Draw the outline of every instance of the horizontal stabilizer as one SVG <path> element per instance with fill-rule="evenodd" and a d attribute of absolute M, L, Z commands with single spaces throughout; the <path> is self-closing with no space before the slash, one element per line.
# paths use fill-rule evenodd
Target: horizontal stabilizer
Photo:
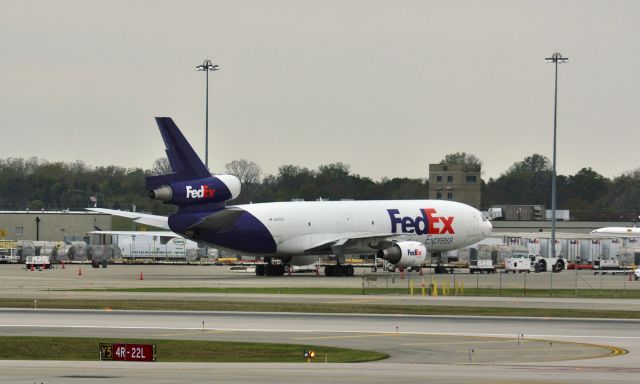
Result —
<path fill-rule="evenodd" d="M 168 218 L 164 216 L 154 215 L 135 212 L 116 210 L 101 208 L 85 208 L 88 210 L 95 212 L 109 214 L 115 216 L 123 217 L 133 219 L 137 223 L 165 229 L 170 229 L 168 223 Z"/>

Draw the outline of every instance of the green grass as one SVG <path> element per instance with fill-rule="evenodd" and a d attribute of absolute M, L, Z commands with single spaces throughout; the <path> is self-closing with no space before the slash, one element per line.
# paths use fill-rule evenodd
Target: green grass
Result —
<path fill-rule="evenodd" d="M 640 289 L 629 289 L 625 290 L 617 289 L 578 289 L 577 291 L 574 289 L 535 289 L 509 288 L 497 289 L 499 288 L 480 288 L 478 289 L 472 288 L 470 289 L 465 289 L 464 296 L 482 296 L 529 297 L 546 297 L 569 298 L 579 297 L 580 298 L 598 298 L 621 299 L 640 299 Z"/>
<path fill-rule="evenodd" d="M 389 356 L 379 352 L 330 347 L 287 344 L 255 343 L 237 342 L 149 339 L 123 339 L 101 338 L 60 337 L 0 336 L 0 360 L 98 360 L 98 347 L 100 343 L 129 343 L 156 344 L 157 361 L 162 362 L 304 362 L 303 351 L 310 348 L 316 351 L 317 357 L 313 362 L 325 362 L 325 356 L 328 363 L 350 363 L 371 361 L 384 359 Z"/>
<path fill-rule="evenodd" d="M 352 288 L 301 287 L 231 287 L 227 288 L 207 287 L 147 287 L 145 288 L 121 288 L 99 289 L 79 289 L 73 291 L 100 291 L 125 292 L 185 293 L 222 293 L 263 294 L 310 294 L 333 295 L 409 295 L 409 288 Z M 630 289 L 626 290 L 614 289 L 577 289 L 577 297 L 575 289 L 545 289 L 499 288 L 465 288 L 463 292 L 459 290 L 456 294 L 454 289 L 448 289 L 448 296 L 494 296 L 517 297 L 525 296 L 530 297 L 551 297 L 568 298 L 572 297 L 589 298 L 617 298 L 640 299 L 640 289 Z M 414 286 L 414 295 L 421 295 L 421 286 Z M 441 287 L 438 289 L 439 295 L 443 295 Z"/>
<path fill-rule="evenodd" d="M 38 308 L 77 309 L 130 310 L 225 311 L 274 312 L 333 313 L 392 314 L 427 315 L 501 316 L 553 317 L 568 318 L 603 318 L 640 319 L 640 311 L 622 311 L 600 310 L 543 308 L 529 308 L 515 307 L 511 308 L 493 307 L 438 306 L 426 305 L 378 305 L 368 304 L 356 305 L 352 304 L 292 303 L 250 302 L 162 300 L 122 300 L 38 299 Z M 24 299 L 0 299 L 0 307 L 11 308 L 33 308 L 34 304 L 32 300 Z"/>

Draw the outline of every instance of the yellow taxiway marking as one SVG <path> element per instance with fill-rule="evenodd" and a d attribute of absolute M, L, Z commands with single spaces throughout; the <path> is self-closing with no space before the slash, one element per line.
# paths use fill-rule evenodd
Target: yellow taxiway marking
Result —
<path fill-rule="evenodd" d="M 552 348 L 549 347 L 545 348 L 516 348 L 494 349 L 478 349 L 473 352 L 506 352 L 510 353 L 516 351 L 521 352 L 544 351 L 550 352 L 574 350 L 589 351 L 595 351 L 600 350 L 603 352 L 608 349 L 603 348 L 599 349 L 594 347 L 590 348 L 570 347 L 554 347 Z M 458 350 L 457 353 L 468 353 L 468 350 Z"/>
<path fill-rule="evenodd" d="M 470 344 L 474 344 L 497 343 L 517 343 L 517 339 L 512 339 L 514 340 L 508 339 L 510 340 L 487 340 L 479 341 L 457 342 L 426 342 L 404 343 L 400 345 L 405 346 L 410 346 L 431 345 L 446 345 L 461 344 L 465 345 Z M 526 341 L 531 342 L 534 340 L 528 340 L 522 341 L 521 339 L 521 343 L 524 343 Z"/>
<path fill-rule="evenodd" d="M 373 333 L 371 334 L 348 335 L 338 336 L 340 335 L 332 336 L 324 336 L 306 337 L 294 338 L 297 340 L 309 340 L 332 339 L 342 339 L 357 338 L 378 337 L 401 336 L 405 334 L 391 333 Z"/>
<path fill-rule="evenodd" d="M 206 331 L 199 330 L 201 331 L 186 332 L 178 333 L 173 333 L 159 334 L 158 336 L 164 337 L 181 336 L 193 335 L 212 334 L 231 333 L 236 331 L 222 330 L 204 330 Z"/>

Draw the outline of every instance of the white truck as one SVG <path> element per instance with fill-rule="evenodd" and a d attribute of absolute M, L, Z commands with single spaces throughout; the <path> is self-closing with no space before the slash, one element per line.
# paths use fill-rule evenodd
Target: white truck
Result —
<path fill-rule="evenodd" d="M 25 264 L 27 269 L 36 268 L 40 269 L 38 268 L 48 269 L 52 268 L 51 262 L 49 256 L 27 256 L 26 259 Z"/>
<path fill-rule="evenodd" d="M 17 249 L 13 248 L 0 248 L 0 263 L 18 263 L 20 259 L 19 255 L 18 257 Z"/>
<path fill-rule="evenodd" d="M 567 265 L 566 261 L 561 257 L 551 258 L 553 257 L 536 257 L 534 263 L 534 268 L 535 272 L 560 272 L 565 269 L 566 269 Z"/>

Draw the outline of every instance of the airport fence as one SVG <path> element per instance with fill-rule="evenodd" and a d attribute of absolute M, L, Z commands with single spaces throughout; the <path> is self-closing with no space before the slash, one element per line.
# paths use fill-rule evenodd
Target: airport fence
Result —
<path fill-rule="evenodd" d="M 474 274 L 459 272 L 443 274 L 425 273 L 421 275 L 415 272 L 403 273 L 392 273 L 382 272 L 362 274 L 362 294 L 391 294 L 421 296 L 486 296 L 541 297 L 640 298 L 640 281 L 636 281 L 632 274 L 626 273 L 613 274 L 609 272 L 604 274 L 591 271 L 565 271 L 558 273 L 545 272 L 539 273 L 526 273 L 512 274 L 501 272 L 489 274 Z"/>

